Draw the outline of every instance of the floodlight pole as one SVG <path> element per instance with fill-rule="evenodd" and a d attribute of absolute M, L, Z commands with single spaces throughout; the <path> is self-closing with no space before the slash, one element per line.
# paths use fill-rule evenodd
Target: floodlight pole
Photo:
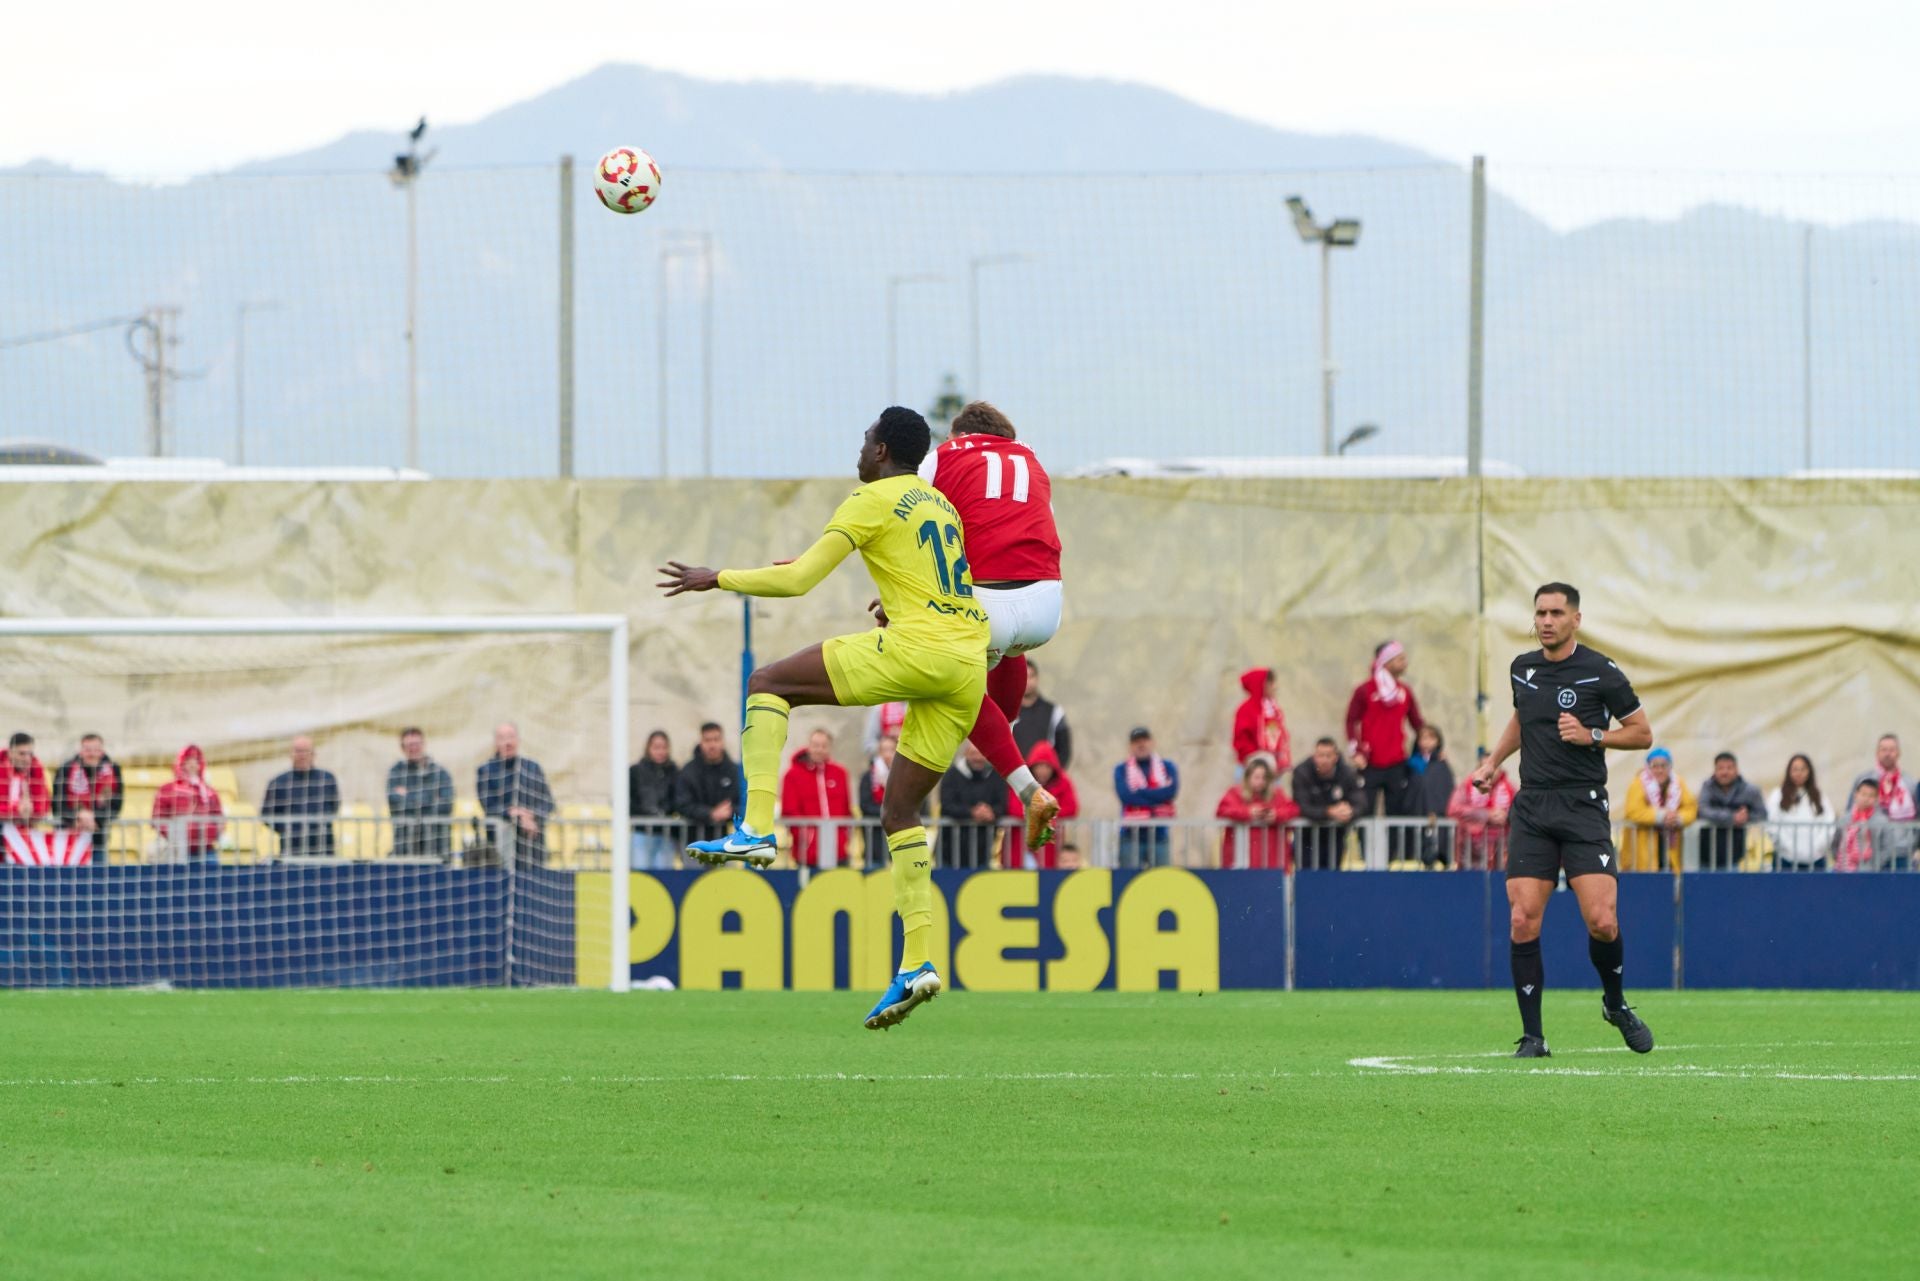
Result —
<path fill-rule="evenodd" d="M 1293 195 L 1287 201 L 1297 233 L 1305 244 L 1319 243 L 1321 253 L 1320 290 L 1320 359 L 1322 386 L 1321 425 L 1322 456 L 1331 457 L 1335 454 L 1334 425 L 1334 385 L 1337 369 L 1332 357 L 1331 340 L 1331 251 L 1338 247 L 1354 247 L 1358 241 L 1361 225 L 1357 219 L 1336 219 L 1324 225 L 1315 222 L 1303 199 Z"/>

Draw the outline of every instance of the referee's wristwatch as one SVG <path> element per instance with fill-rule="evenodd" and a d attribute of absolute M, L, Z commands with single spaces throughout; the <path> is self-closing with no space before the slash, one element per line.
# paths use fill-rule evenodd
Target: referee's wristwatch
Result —
<path fill-rule="evenodd" d="M 1602 728 L 1595 728 L 1590 730 L 1591 740 L 1594 746 L 1600 747 L 1604 746 L 1604 736 L 1606 731 Z"/>

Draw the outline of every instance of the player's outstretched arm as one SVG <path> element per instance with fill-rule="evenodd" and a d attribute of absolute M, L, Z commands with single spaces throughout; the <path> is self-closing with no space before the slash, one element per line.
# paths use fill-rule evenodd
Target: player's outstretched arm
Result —
<path fill-rule="evenodd" d="M 666 580 L 657 584 L 670 597 L 686 592 L 696 592 L 720 589 L 759 597 L 792 597 L 806 594 L 827 577 L 852 549 L 850 539 L 837 532 L 828 532 L 798 558 L 793 561 L 757 570 L 713 570 L 670 562 L 659 570 Z"/>

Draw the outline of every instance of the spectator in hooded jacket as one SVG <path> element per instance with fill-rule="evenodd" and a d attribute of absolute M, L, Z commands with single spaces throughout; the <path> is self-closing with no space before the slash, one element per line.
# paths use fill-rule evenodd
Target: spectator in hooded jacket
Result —
<path fill-rule="evenodd" d="M 1299 808 L 1276 784 L 1276 771 L 1272 758 L 1261 752 L 1246 759 L 1240 783 L 1228 789 L 1216 807 L 1216 817 L 1232 825 L 1224 833 L 1220 866 L 1292 871 L 1291 837 L 1285 825 L 1300 814 Z M 1238 854 L 1244 849 L 1244 861 Z"/>
<path fill-rule="evenodd" d="M 1412 691 L 1401 679 L 1410 661 L 1402 644 L 1391 639 L 1376 648 L 1369 677 L 1354 689 L 1346 714 L 1346 729 L 1350 751 L 1360 769 L 1369 806 L 1382 802 L 1387 816 L 1407 816 L 1411 772 L 1407 765 L 1410 732 L 1416 733 L 1425 723 Z"/>
<path fill-rule="evenodd" d="M 731 829 L 738 804 L 742 781 L 740 769 L 725 749 L 724 732 L 718 723 L 709 722 L 701 726 L 698 747 L 680 772 L 675 785 L 675 810 L 689 825 L 686 842 L 717 839 Z"/>
<path fill-rule="evenodd" d="M 674 789 L 679 770 L 672 760 L 671 743 L 665 731 L 656 729 L 649 735 L 641 758 L 629 767 L 629 818 L 635 823 L 630 842 L 630 869 L 635 870 L 664 870 L 678 866 L 680 845 L 677 834 L 666 821 L 674 815 Z"/>
<path fill-rule="evenodd" d="M 822 727 L 811 732 L 806 746 L 793 755 L 782 782 L 780 812 L 783 819 L 845 819 L 853 817 L 851 784 L 846 769 L 831 759 L 833 736 Z M 817 867 L 822 865 L 823 831 L 831 830 L 834 848 L 827 865 L 838 866 L 847 864 L 851 824 L 838 824 L 829 829 L 810 825 L 791 825 L 792 857 L 796 866 Z"/>
<path fill-rule="evenodd" d="M 1411 775 L 1407 803 L 1408 816 L 1427 819 L 1427 825 L 1417 832 L 1417 853 L 1425 867 L 1445 867 L 1451 859 L 1453 829 L 1446 819 L 1455 787 L 1453 771 L 1446 753 L 1444 737 L 1437 727 L 1427 723 L 1418 731 L 1415 752 L 1407 759 Z M 1414 853 L 1414 849 L 1404 849 L 1402 855 Z"/>
<path fill-rule="evenodd" d="M 1063 772 L 1070 769 L 1073 753 L 1073 739 L 1064 712 L 1041 693 L 1039 666 L 1030 654 L 1027 658 L 1027 682 L 1019 714 L 1013 725 L 1015 740 L 1024 756 L 1030 756 L 1035 743 L 1045 742 L 1054 748 Z"/>
<path fill-rule="evenodd" d="M 1300 865 L 1308 869 L 1339 870 L 1347 833 L 1355 820 L 1366 812 L 1366 792 L 1363 780 L 1342 756 L 1334 739 L 1325 736 L 1316 743 L 1311 757 L 1295 768 L 1291 795 L 1303 818 L 1313 825 L 1301 832 Z"/>
<path fill-rule="evenodd" d="M 1699 792 L 1697 808 L 1701 824 L 1700 863 L 1704 870 L 1739 870 L 1746 856 L 1748 824 L 1763 825 L 1768 816 L 1765 800 L 1758 788 L 1741 776 L 1736 758 L 1731 751 L 1722 751 L 1715 758 L 1713 775 Z"/>
<path fill-rule="evenodd" d="M 191 860 L 216 858 L 217 845 L 222 831 L 223 804 L 214 789 L 205 782 L 205 761 L 203 752 L 197 745 L 187 744 L 177 755 L 174 770 L 174 780 L 162 786 L 155 795 L 151 813 L 152 819 L 176 855 Z"/>
<path fill-rule="evenodd" d="M 1821 792 L 1810 757 L 1795 753 L 1788 762 L 1781 785 L 1768 796 L 1766 806 L 1775 847 L 1776 867 L 1780 870 L 1823 871 L 1836 836 L 1834 807 Z"/>
<path fill-rule="evenodd" d="M 1121 866 L 1166 866 L 1170 861 L 1170 830 L 1163 826 L 1128 825 L 1125 821 L 1175 817 L 1180 781 L 1177 766 L 1157 754 L 1151 730 L 1141 725 L 1130 732 L 1130 755 L 1114 769 L 1114 786 L 1122 808 L 1123 825 L 1119 836 L 1119 858 Z"/>
<path fill-rule="evenodd" d="M 449 772 L 428 755 L 424 731 L 411 725 L 402 730 L 399 740 L 403 758 L 390 767 L 386 781 L 387 810 L 393 823 L 395 857 L 447 860 L 451 849 L 451 817 L 455 801 L 453 781 Z"/>
<path fill-rule="evenodd" d="M 1041 848 L 1033 858 L 1030 865 L 1052 870 L 1058 863 L 1058 834 L 1065 821 L 1078 817 L 1080 813 L 1075 786 L 1072 779 L 1059 765 L 1058 756 L 1050 745 L 1040 742 L 1029 752 L 1026 763 L 1038 782 L 1054 796 L 1060 806 L 1056 819 L 1056 840 Z M 1024 822 L 1008 830 L 1003 866 L 1010 868 L 1029 867 L 1029 852 L 1026 848 Z M 1010 787 L 1008 814 L 1012 817 L 1024 820 L 1024 806 Z"/>
<path fill-rule="evenodd" d="M 1507 826 L 1516 791 L 1510 776 L 1502 769 L 1496 773 L 1489 789 L 1484 793 L 1474 786 L 1471 778 L 1464 779 L 1454 788 L 1446 813 L 1457 824 L 1459 839 L 1459 867 L 1501 869 L 1505 866 Z M 1477 749 L 1477 758 L 1482 761 L 1489 753 L 1484 747 Z"/>
<path fill-rule="evenodd" d="M 1233 730 L 1233 746 L 1236 759 L 1244 765 L 1255 753 L 1268 755 L 1275 773 L 1290 770 L 1292 763 L 1290 741 L 1284 715 L 1274 698 L 1275 674 L 1271 668 L 1255 668 L 1241 674 L 1240 683 L 1249 695 L 1236 711 Z"/>
<path fill-rule="evenodd" d="M 1694 793 L 1675 772 L 1671 753 L 1657 747 L 1648 753 L 1642 773 L 1628 785 L 1624 819 L 1628 825 L 1621 833 L 1619 863 L 1621 871 L 1677 870 L 1681 869 L 1683 830 L 1697 819 L 1697 802 Z"/>
<path fill-rule="evenodd" d="M 291 768 L 274 777 L 267 786 L 260 813 L 280 839 L 281 857 L 332 858 L 335 853 L 335 833 L 332 819 L 338 814 L 341 802 L 337 779 L 331 772 L 316 766 L 312 738 L 302 735 L 291 740 Z M 327 821 L 288 821 L 295 816 Z"/>
<path fill-rule="evenodd" d="M 102 736 L 88 733 L 80 740 L 78 753 L 59 767 L 52 785 L 52 809 L 56 826 L 63 829 L 94 834 L 100 862 L 105 862 L 104 843 L 110 824 L 120 816 L 125 797 L 116 763 L 106 754 Z"/>
<path fill-rule="evenodd" d="M 1876 762 L 1874 768 L 1857 776 L 1849 792 L 1856 791 L 1860 782 L 1874 781 L 1880 792 L 1880 810 L 1887 820 L 1883 840 L 1888 856 L 1888 866 L 1899 871 L 1906 868 L 1915 844 L 1915 823 L 1920 820 L 1920 789 L 1911 776 L 1904 775 L 1901 770 L 1901 744 L 1896 734 L 1889 733 L 1881 736 L 1876 745 Z"/>
<path fill-rule="evenodd" d="M 546 821 L 554 813 L 554 799 L 541 765 L 521 753 L 518 727 L 506 721 L 494 729 L 494 756 L 479 766 L 476 775 L 477 798 L 484 814 L 491 820 L 509 823 L 516 860 L 542 866 L 547 856 L 544 835 Z"/>
<path fill-rule="evenodd" d="M 1006 815 L 1008 786 L 995 772 L 986 758 L 969 740 L 964 744 L 962 756 L 944 775 L 939 786 L 942 829 L 938 845 L 942 864 L 981 869 L 991 864 L 996 844 L 998 822 Z"/>
<path fill-rule="evenodd" d="M 51 800 L 45 771 L 34 752 L 34 738 L 25 732 L 15 732 L 11 737 L 5 757 L 0 763 L 0 821 L 24 827 L 49 816 Z"/>

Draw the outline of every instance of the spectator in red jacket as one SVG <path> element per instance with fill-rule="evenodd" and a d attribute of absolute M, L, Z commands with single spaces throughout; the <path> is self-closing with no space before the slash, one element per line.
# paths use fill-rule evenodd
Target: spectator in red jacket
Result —
<path fill-rule="evenodd" d="M 1236 711 L 1233 732 L 1233 745 L 1236 757 L 1243 765 L 1257 752 L 1271 756 L 1275 773 L 1289 769 L 1292 763 L 1289 736 L 1283 712 L 1273 697 L 1275 676 L 1270 668 L 1255 668 L 1242 674 L 1239 681 L 1249 695 Z"/>
<path fill-rule="evenodd" d="M 34 738 L 25 732 L 16 732 L 11 737 L 4 761 L 0 763 L 0 804 L 5 805 L 0 821 L 26 826 L 49 815 L 51 808 L 51 798 L 45 771 L 34 752 Z"/>
<path fill-rule="evenodd" d="M 1369 678 L 1354 689 L 1345 717 L 1349 748 L 1362 775 L 1368 797 L 1384 797 L 1384 812 L 1389 816 L 1406 816 L 1409 812 L 1411 772 L 1408 766 L 1410 733 L 1415 733 L 1426 725 L 1412 691 L 1400 679 L 1409 662 L 1404 648 L 1398 641 L 1387 641 L 1376 649 Z"/>
<path fill-rule="evenodd" d="M 853 795 L 847 770 L 831 759 L 833 736 L 824 729 L 814 729 L 806 746 L 794 754 L 782 783 L 781 812 L 784 818 L 847 819 L 853 816 Z M 823 826 L 792 826 L 792 854 L 796 865 L 819 867 Z M 850 825 L 840 825 L 833 831 L 836 849 L 832 865 L 845 865 L 848 857 Z"/>
<path fill-rule="evenodd" d="M 197 745 L 190 744 L 182 748 L 176 759 L 174 780 L 162 786 L 153 798 L 152 817 L 174 850 L 187 859 L 214 858 L 222 829 L 219 817 L 224 813 L 220 797 L 204 780 L 205 766 L 204 755 Z"/>
<path fill-rule="evenodd" d="M 1050 792 L 1061 806 L 1055 823 L 1077 817 L 1079 813 L 1076 788 L 1071 778 L 1061 766 L 1058 755 L 1051 744 L 1041 741 L 1034 744 L 1026 759 L 1028 767 L 1042 787 Z M 1025 832 L 1023 823 L 1009 830 L 1003 862 L 1006 868 L 1022 868 L 1029 865 L 1025 843 Z M 1056 840 L 1041 848 L 1032 864 L 1047 870 L 1058 867 L 1058 829 L 1056 825 Z M 1024 819 L 1025 810 L 1016 793 L 1010 793 L 1009 816 Z"/>
<path fill-rule="evenodd" d="M 1300 816 L 1300 809 L 1275 783 L 1276 772 L 1271 758 L 1261 753 L 1247 759 L 1240 784 L 1228 789 L 1217 806 L 1216 817 L 1232 824 L 1223 835 L 1221 866 L 1228 869 L 1241 864 L 1235 852 L 1245 848 L 1245 867 L 1292 870 L 1291 836 L 1284 824 Z"/>
<path fill-rule="evenodd" d="M 1457 866 L 1461 868 L 1504 868 L 1508 818 L 1515 796 L 1515 787 L 1503 768 L 1496 774 L 1489 792 L 1482 793 L 1474 786 L 1471 776 L 1463 778 L 1453 791 L 1446 812 L 1458 825 L 1459 837 Z M 1488 752 L 1482 747 L 1476 755 L 1483 761 Z"/>

